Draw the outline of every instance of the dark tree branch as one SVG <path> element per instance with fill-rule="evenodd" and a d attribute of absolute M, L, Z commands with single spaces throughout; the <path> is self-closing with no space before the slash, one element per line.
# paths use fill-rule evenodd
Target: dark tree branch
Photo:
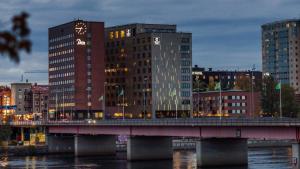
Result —
<path fill-rule="evenodd" d="M 4 31 L 0 32 L 0 53 L 1 55 L 9 57 L 13 62 L 18 63 L 20 62 L 20 51 L 23 50 L 28 53 L 32 52 L 31 51 L 31 46 L 32 46 L 31 42 L 28 38 L 29 34 L 30 34 L 30 30 L 27 23 L 27 19 L 29 16 L 27 13 L 23 12 L 19 15 L 17 15 L 12 18 L 12 30 L 8 31 Z"/>

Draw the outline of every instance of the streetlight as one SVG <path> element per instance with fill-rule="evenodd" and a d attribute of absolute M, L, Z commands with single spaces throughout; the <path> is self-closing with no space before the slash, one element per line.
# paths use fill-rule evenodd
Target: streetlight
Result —
<path fill-rule="evenodd" d="M 251 104 L 252 116 L 254 113 L 254 104 L 253 101 L 254 103 L 253 94 L 253 73 L 255 70 L 255 65 L 253 65 L 251 73 Z M 250 116 L 251 118 L 251 113 Z"/>

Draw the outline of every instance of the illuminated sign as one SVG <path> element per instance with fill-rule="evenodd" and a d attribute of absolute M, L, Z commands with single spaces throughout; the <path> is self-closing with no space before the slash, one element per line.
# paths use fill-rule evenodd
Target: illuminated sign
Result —
<path fill-rule="evenodd" d="M 130 37 L 131 35 L 131 31 L 132 30 L 128 29 L 126 31 L 126 37 Z"/>
<path fill-rule="evenodd" d="M 156 45 L 160 45 L 160 37 L 154 37 L 153 40 L 154 44 Z"/>
<path fill-rule="evenodd" d="M 86 45 L 86 42 L 78 38 L 77 40 L 76 38 L 77 45 L 84 45 L 82 46 Z"/>

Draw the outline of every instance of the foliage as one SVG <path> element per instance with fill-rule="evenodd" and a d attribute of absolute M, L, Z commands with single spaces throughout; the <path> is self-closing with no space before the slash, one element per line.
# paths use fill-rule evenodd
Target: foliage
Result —
<path fill-rule="evenodd" d="M 27 13 L 23 12 L 19 15 L 17 15 L 12 18 L 12 27 L 10 31 L 6 30 L 0 32 L 0 52 L 3 56 L 7 55 L 13 62 L 18 63 L 19 63 L 20 59 L 20 50 L 24 50 L 28 53 L 32 52 L 31 51 L 31 42 L 28 38 L 28 37 L 30 33 L 30 29 L 28 28 L 27 19 L 29 16 Z"/>
<path fill-rule="evenodd" d="M 196 92 L 201 92 L 206 91 L 208 86 L 207 85 L 204 81 L 198 80 L 200 81 L 193 81 L 193 91 Z"/>
<path fill-rule="evenodd" d="M 256 92 L 260 92 L 262 87 L 262 83 L 261 80 L 257 79 L 251 81 L 251 76 L 239 76 L 241 77 L 236 80 L 236 86 L 235 84 L 234 89 L 237 89 L 245 91 L 251 91 L 252 89 L 251 83 L 253 83 L 253 91 Z"/>
<path fill-rule="evenodd" d="M 269 77 L 264 77 L 263 81 L 262 96 L 262 107 L 264 114 L 264 116 L 272 116 L 279 117 L 280 113 L 280 91 L 275 89 L 275 87 L 277 83 L 272 77 L 268 76 Z M 299 108 L 296 102 L 294 89 L 288 85 L 282 85 L 282 115 L 285 117 L 296 117 L 298 113 L 299 109 Z"/>
<path fill-rule="evenodd" d="M 249 76 L 239 76 L 241 77 L 236 80 L 236 84 L 234 88 L 237 89 L 245 91 L 251 91 L 251 80 Z"/>
<path fill-rule="evenodd" d="M 279 103 L 278 96 L 275 90 L 276 83 L 274 79 L 270 76 L 266 76 L 268 77 L 264 77 L 263 81 L 262 98 L 262 106 L 263 112 L 266 114 L 263 116 L 275 116 L 275 112 L 278 112 L 278 107 Z"/>
<path fill-rule="evenodd" d="M 4 126 L 0 126 L 0 141 L 8 141 L 12 133 L 12 128 L 11 127 L 7 125 L 2 125 Z"/>
<path fill-rule="evenodd" d="M 299 111 L 299 107 L 297 103 L 296 104 L 295 94 L 295 90 L 291 87 L 288 85 L 282 85 L 282 112 L 284 117 L 297 117 L 298 111 Z"/>

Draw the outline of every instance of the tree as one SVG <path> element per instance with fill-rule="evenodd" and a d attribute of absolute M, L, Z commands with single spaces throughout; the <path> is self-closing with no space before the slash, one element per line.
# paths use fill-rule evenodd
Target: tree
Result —
<path fill-rule="evenodd" d="M 245 91 L 251 91 L 251 80 L 249 76 L 241 76 L 236 80 L 236 84 L 235 89 L 237 89 Z"/>
<path fill-rule="evenodd" d="M 12 131 L 11 127 L 7 125 L 4 125 L 0 127 L 0 141 L 8 141 L 9 140 L 12 133 Z"/>
<path fill-rule="evenodd" d="M 291 87 L 288 85 L 282 85 L 282 113 L 284 117 L 297 117 L 299 111 L 299 107 L 297 103 L 296 104 L 295 94 L 295 90 Z"/>
<path fill-rule="evenodd" d="M 207 85 L 204 81 L 198 80 L 197 81 L 193 81 L 193 91 L 196 92 L 206 91 L 208 86 Z"/>
<path fill-rule="evenodd" d="M 0 32 L 0 52 L 2 56 L 8 56 L 13 62 L 18 63 L 20 62 L 20 50 L 24 50 L 28 53 L 32 52 L 31 51 L 31 42 L 28 38 L 28 37 L 30 33 L 30 29 L 28 28 L 27 19 L 29 16 L 27 13 L 23 12 L 19 15 L 17 15 L 12 18 L 12 27 L 10 31 L 6 30 Z"/>
<path fill-rule="evenodd" d="M 278 107 L 279 103 L 278 96 L 275 90 L 276 83 L 274 79 L 270 76 L 265 76 L 263 80 L 263 86 L 261 94 L 262 96 L 262 107 L 264 114 L 264 116 L 275 116 L 278 111 Z"/>
<path fill-rule="evenodd" d="M 268 116 L 279 117 L 280 113 L 280 91 L 275 89 L 275 87 L 277 83 L 272 77 L 268 76 L 269 77 L 264 77 L 263 81 L 262 98 L 262 107 L 264 114 L 264 116 Z M 291 87 L 288 85 L 283 85 L 281 86 L 282 100 L 282 115 L 285 117 L 297 117 L 299 111 L 299 107 L 297 103 L 296 104 L 295 94 L 295 90 Z"/>

